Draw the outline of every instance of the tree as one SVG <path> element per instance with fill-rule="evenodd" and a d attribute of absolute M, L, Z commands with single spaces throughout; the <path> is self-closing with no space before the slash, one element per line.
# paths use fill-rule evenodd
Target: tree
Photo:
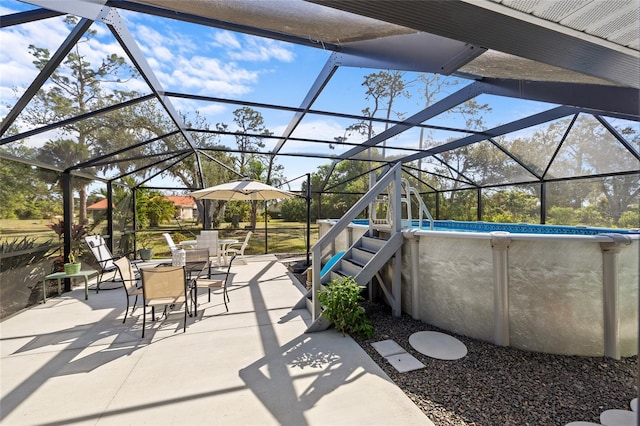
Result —
<path fill-rule="evenodd" d="M 374 162 L 371 166 L 369 162 L 353 160 L 346 160 L 340 162 L 334 167 L 325 187 L 325 191 L 322 195 L 317 194 L 316 204 L 321 206 L 321 212 L 317 217 L 328 218 L 337 218 L 342 216 L 363 194 L 367 192 L 369 187 L 368 174 L 371 167 L 380 165 Z M 322 185 L 331 169 L 327 164 L 319 167 L 317 172 L 312 173 L 312 190 L 318 190 Z"/>
<path fill-rule="evenodd" d="M 282 178 L 282 166 L 274 163 L 274 156 L 258 154 L 260 148 L 265 148 L 263 137 L 273 135 L 264 125 L 264 120 L 261 113 L 249 107 L 242 107 L 233 112 L 234 117 L 233 121 L 237 128 L 234 133 L 239 152 L 235 160 L 236 167 L 242 175 L 257 180 L 264 181 L 268 184 L 277 185 Z M 258 201 L 250 201 L 251 205 L 250 221 L 252 231 L 256 228 Z M 228 132 L 229 126 L 218 122 L 216 126 L 219 131 Z"/>
<path fill-rule="evenodd" d="M 181 161 L 179 167 L 171 167 L 168 172 L 179 180 L 188 188 L 199 188 L 201 184 L 207 187 L 227 182 L 238 177 L 233 171 L 235 158 L 225 151 L 219 140 L 219 136 L 211 131 L 211 126 L 198 110 L 191 116 L 181 115 L 186 128 L 193 129 L 190 133 L 192 139 L 198 150 L 195 154 L 187 157 Z M 197 200 L 199 219 L 206 229 L 219 226 L 222 213 L 227 202 L 223 200 Z M 179 137 L 171 137 L 166 142 L 169 150 L 177 150 L 185 142 Z M 215 126 L 218 130 L 229 127 L 219 123 Z M 206 210 L 207 217 L 203 217 Z M 200 173 L 200 167 L 202 171 L 202 177 Z"/>
<path fill-rule="evenodd" d="M 366 94 L 366 99 L 372 98 L 374 102 L 374 109 L 369 112 L 371 117 L 374 117 L 379 108 L 384 108 L 385 120 L 390 120 L 393 112 L 399 118 L 402 114 L 394 111 L 394 102 L 401 97 L 409 98 L 410 94 L 406 87 L 406 83 L 404 79 L 405 73 L 397 70 L 390 70 L 370 74 L 366 76 L 362 85 L 367 87 Z M 384 140 L 382 150 L 382 158 L 386 159 L 386 140 Z M 389 121 L 385 122 L 384 131 L 389 128 Z"/>
<path fill-rule="evenodd" d="M 26 164 L 2 159 L 0 163 L 0 200 L 0 218 L 8 219 L 17 218 L 23 219 L 32 218 L 50 218 L 54 215 L 61 213 L 60 204 L 60 194 L 50 189 L 46 182 L 51 179 L 51 173 L 45 173 Z M 19 158 L 34 158 L 35 154 L 34 149 L 19 144 L 15 144 L 11 146 L 0 148 L 0 152 Z"/>
<path fill-rule="evenodd" d="M 475 220 L 476 217 L 471 218 L 467 215 L 471 210 L 471 199 L 468 191 L 461 192 L 457 190 L 467 186 L 473 186 L 474 180 L 479 181 L 486 180 L 488 174 L 502 168 L 502 163 L 498 161 L 487 152 L 487 146 L 477 143 L 441 153 L 438 158 L 442 161 L 442 165 L 435 167 L 437 175 L 438 187 L 450 191 L 443 193 L 444 201 L 454 208 L 457 202 L 456 198 L 461 197 L 465 220 Z M 450 110 L 448 114 L 457 114 L 463 118 L 465 128 L 471 130 L 484 130 L 483 114 L 491 112 L 491 107 L 487 104 L 480 104 L 472 98 L 461 105 Z M 444 217 L 449 220 L 456 217 Z"/>
<path fill-rule="evenodd" d="M 145 229 L 149 227 L 158 227 L 161 223 L 171 221 L 175 215 L 175 205 L 170 201 L 161 193 L 157 191 L 153 191 L 143 188 L 138 188 L 136 195 L 136 209 L 138 229 Z"/>
<path fill-rule="evenodd" d="M 424 103 L 423 105 L 425 109 L 434 104 L 438 96 L 443 92 L 446 87 L 459 84 L 458 80 L 451 81 L 444 79 L 441 75 L 426 73 L 422 73 L 417 78 L 417 82 L 423 84 L 422 99 L 424 99 Z M 419 137 L 419 150 L 422 151 L 425 146 L 431 146 L 434 144 L 432 130 L 427 130 L 423 127 L 421 127 Z M 423 181 L 422 170 L 422 163 L 423 159 L 420 158 L 417 165 L 419 172 L 418 177 L 417 188 L 420 193 L 423 189 L 422 179 Z"/>
<path fill-rule="evenodd" d="M 88 43 L 96 34 L 96 30 L 89 30 L 50 77 L 51 85 L 41 88 L 25 110 L 24 117 L 32 125 L 43 125 L 84 114 L 109 104 L 116 95 L 113 91 L 108 92 L 103 89 L 105 83 L 127 80 L 137 73 L 127 65 L 123 57 L 113 54 L 107 55 L 98 66 L 94 66 L 86 60 L 86 55 L 82 54 L 81 46 Z M 95 139 L 94 135 L 104 124 L 102 120 L 94 119 L 69 123 L 62 127 L 63 133 L 69 137 L 62 137 L 48 141 L 38 155 L 38 160 L 66 168 L 70 165 L 89 159 Z M 75 179 L 74 184 L 79 193 L 80 202 L 79 223 L 86 223 L 87 180 Z M 35 59 L 33 63 L 41 71 L 50 59 L 50 51 L 30 44 L 29 49 Z M 70 28 L 77 23 L 77 18 L 69 16 L 64 20 Z M 119 96 L 133 97 L 135 92 L 126 93 L 120 92 Z"/>
<path fill-rule="evenodd" d="M 307 215 L 307 207 L 306 200 L 299 198 L 294 198 L 286 200 L 281 203 L 281 211 L 282 219 L 289 222 L 302 222 L 306 221 Z"/>

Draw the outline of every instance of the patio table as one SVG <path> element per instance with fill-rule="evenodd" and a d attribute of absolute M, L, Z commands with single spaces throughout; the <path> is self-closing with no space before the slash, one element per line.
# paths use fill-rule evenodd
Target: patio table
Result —
<path fill-rule="evenodd" d="M 196 248 L 197 242 L 196 240 L 185 240 L 177 244 L 179 246 L 184 249 Z"/>
<path fill-rule="evenodd" d="M 72 274 L 68 274 L 64 272 L 58 272 L 47 275 L 43 280 L 43 302 L 46 303 L 46 281 L 56 279 L 58 286 L 58 294 L 61 294 L 61 279 L 66 278 L 80 277 L 84 278 L 85 288 L 85 300 L 89 299 L 88 298 L 88 278 L 98 273 L 98 271 L 93 269 L 86 269 Z"/>

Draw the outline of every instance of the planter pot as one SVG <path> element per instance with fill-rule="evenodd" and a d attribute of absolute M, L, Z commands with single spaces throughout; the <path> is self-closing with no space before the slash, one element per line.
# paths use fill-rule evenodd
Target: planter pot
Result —
<path fill-rule="evenodd" d="M 81 263 L 65 263 L 64 266 L 64 272 L 69 275 L 78 273 L 81 269 Z"/>
<path fill-rule="evenodd" d="M 139 251 L 139 255 L 141 259 L 147 261 L 151 259 L 153 255 L 153 249 L 140 249 Z"/>

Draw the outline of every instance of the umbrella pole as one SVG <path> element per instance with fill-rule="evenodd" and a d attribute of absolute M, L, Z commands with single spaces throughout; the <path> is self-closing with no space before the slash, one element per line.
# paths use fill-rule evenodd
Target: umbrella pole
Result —
<path fill-rule="evenodd" d="M 267 202 L 265 199 L 264 204 L 264 212 L 265 232 L 265 254 L 268 254 L 268 235 L 267 216 Z"/>

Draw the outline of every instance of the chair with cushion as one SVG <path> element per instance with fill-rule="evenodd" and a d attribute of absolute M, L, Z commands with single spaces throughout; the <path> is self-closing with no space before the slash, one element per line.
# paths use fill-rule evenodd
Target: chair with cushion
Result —
<path fill-rule="evenodd" d="M 183 332 L 186 332 L 186 326 L 188 309 L 187 302 L 187 292 L 185 268 L 182 266 L 158 266 L 154 268 L 142 268 L 141 271 L 144 304 L 142 336 L 144 338 L 146 323 L 147 306 L 152 308 L 152 316 L 155 321 L 155 306 L 164 306 L 164 315 L 168 317 L 167 308 L 172 309 L 184 303 L 184 321 Z"/>
<path fill-rule="evenodd" d="M 134 270 L 132 263 L 128 258 L 124 256 L 114 261 L 114 263 L 120 274 L 120 276 L 123 282 L 123 287 L 125 291 L 127 304 L 123 321 L 125 323 L 130 303 L 129 304 L 130 297 L 135 296 L 135 299 L 132 307 L 131 316 L 135 309 L 138 298 L 138 296 L 143 294 L 140 279 Z"/>
<path fill-rule="evenodd" d="M 229 260 L 226 272 L 221 272 L 224 274 L 224 278 L 220 279 L 213 279 L 209 277 L 206 278 L 198 276 L 194 281 L 192 289 L 194 293 L 194 313 L 197 313 L 197 306 L 198 288 L 208 288 L 208 302 L 211 302 L 211 290 L 221 289 L 226 311 L 228 312 L 228 307 L 227 302 L 230 302 L 227 289 L 232 279 L 232 276 L 230 272 L 232 263 L 236 256 L 234 256 Z"/>
<path fill-rule="evenodd" d="M 241 243 L 237 243 L 231 244 L 226 248 L 225 255 L 227 256 L 231 255 L 235 256 L 239 255 L 246 264 L 244 257 L 244 252 L 248 245 L 250 238 L 252 234 L 252 231 L 249 231 L 246 236 L 244 241 Z"/>

